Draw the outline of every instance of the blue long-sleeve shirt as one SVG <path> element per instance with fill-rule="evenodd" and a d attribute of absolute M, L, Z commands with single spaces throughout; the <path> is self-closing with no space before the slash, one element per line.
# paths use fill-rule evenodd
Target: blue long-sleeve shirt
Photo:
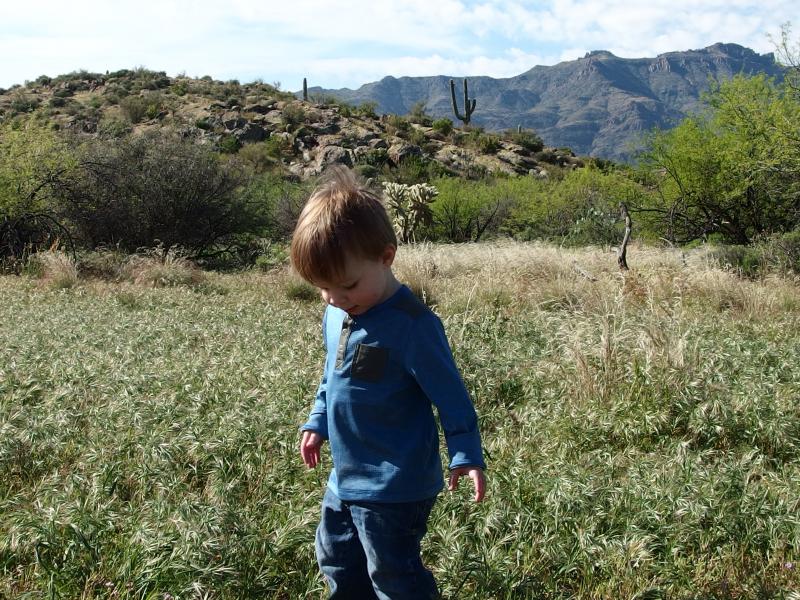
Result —
<path fill-rule="evenodd" d="M 343 310 L 328 306 L 323 317 L 323 330 L 327 353 L 324 372 L 309 419 L 302 429 L 314 431 L 329 440 L 333 463 L 328 485 L 340 499 L 391 502 L 417 501 L 434 496 L 443 488 L 443 481 L 436 425 L 432 405 L 437 407 L 450 458 L 450 469 L 470 465 L 485 468 L 474 408 L 455 364 L 440 319 L 403 285 L 390 298 L 351 319 Z"/>

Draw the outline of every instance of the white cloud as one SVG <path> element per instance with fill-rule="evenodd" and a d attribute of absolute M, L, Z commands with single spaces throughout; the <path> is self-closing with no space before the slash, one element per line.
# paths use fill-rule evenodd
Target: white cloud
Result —
<path fill-rule="evenodd" d="M 171 73 L 208 74 L 220 78 L 283 79 L 289 89 L 298 89 L 304 75 L 327 87 L 345 85 L 352 88 L 385 75 L 480 74 L 502 77 L 518 74 L 536 65 L 578 58 L 590 50 L 606 49 L 625 57 L 646 57 L 669 51 L 703 47 L 718 42 L 735 42 L 765 53 L 774 49 L 766 34 L 778 35 L 782 22 L 800 23 L 800 6 L 789 0 L 651 0 L 647 3 L 624 0 L 550 0 L 545 2 L 530 0 L 366 0 L 266 2 L 262 0 L 73 0 L 30 0 L 26 2 L 4 2 L 0 8 L 0 87 L 45 74 L 55 75 L 81 68 L 98 71 L 141 65 Z"/>

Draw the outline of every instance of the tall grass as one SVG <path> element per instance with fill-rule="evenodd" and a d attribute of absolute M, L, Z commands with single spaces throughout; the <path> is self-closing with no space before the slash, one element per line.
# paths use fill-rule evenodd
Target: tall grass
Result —
<path fill-rule="evenodd" d="M 439 497 L 424 544 L 424 556 L 447 598 L 798 598 L 800 545 L 800 331 L 800 286 L 789 278 L 745 280 L 718 268 L 706 254 L 630 249 L 631 272 L 621 276 L 611 252 L 509 244 L 402 247 L 396 272 L 426 296 L 445 322 L 453 349 L 479 413 L 489 466 L 488 500 L 471 505 L 467 488 Z M 296 293 L 288 272 L 215 276 L 220 295 L 185 286 L 153 288 L 152 283 L 78 284 L 59 292 L 15 277 L 0 278 L 0 598 L 321 598 L 325 593 L 313 557 L 313 534 L 327 469 L 307 472 L 297 457 L 297 427 L 305 417 L 321 371 L 320 304 Z M 576 271 L 575 265 L 597 278 L 591 282 Z"/>

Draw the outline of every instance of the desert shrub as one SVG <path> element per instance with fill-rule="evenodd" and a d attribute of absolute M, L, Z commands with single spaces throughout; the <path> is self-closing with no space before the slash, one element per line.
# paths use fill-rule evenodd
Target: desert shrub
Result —
<path fill-rule="evenodd" d="M 727 269 L 732 269 L 745 276 L 752 277 L 757 275 L 762 272 L 764 267 L 763 260 L 763 254 L 760 248 L 752 246 L 736 245 L 721 245 L 712 249 L 709 253 L 710 258 L 716 261 L 720 267 Z"/>
<path fill-rule="evenodd" d="M 262 271 L 268 271 L 286 267 L 289 263 L 289 249 L 286 243 L 276 242 L 262 239 L 260 245 L 260 252 L 256 258 L 254 264 L 255 268 Z"/>
<path fill-rule="evenodd" d="M 446 118 L 441 118 L 433 121 L 432 126 L 435 131 L 442 136 L 446 136 L 450 135 L 453 131 L 453 124 L 451 120 Z"/>
<path fill-rule="evenodd" d="M 258 208 L 250 203 L 239 190 L 248 180 L 240 165 L 233 161 L 221 161 L 209 150 L 167 129 L 117 140 L 97 140 L 81 148 L 78 167 L 71 176 L 60 181 L 54 190 L 60 216 L 71 224 L 81 242 L 91 248 L 99 246 L 116 247 L 129 252 L 161 242 L 166 250 L 176 245 L 184 247 L 192 256 L 200 256 L 218 243 L 232 240 L 238 235 L 258 230 L 260 219 Z"/>
<path fill-rule="evenodd" d="M 779 272 L 788 273 L 800 274 L 800 228 L 793 231 L 782 234 L 776 234 L 768 238 L 764 243 L 764 252 L 766 257 L 767 263 Z"/>
<path fill-rule="evenodd" d="M 242 144 L 236 136 L 232 135 L 225 135 L 219 140 L 218 145 L 219 151 L 225 154 L 234 154 L 238 152 L 242 146 Z"/>
<path fill-rule="evenodd" d="M 424 100 L 420 100 L 412 106 L 407 117 L 410 122 L 420 125 L 428 127 L 432 125 L 433 121 L 432 117 L 426 113 L 426 104 Z"/>
<path fill-rule="evenodd" d="M 283 122 L 287 129 L 293 129 L 303 124 L 306 119 L 306 112 L 301 103 L 290 103 L 283 108 L 281 116 Z"/>
<path fill-rule="evenodd" d="M 120 138 L 130 133 L 131 129 L 129 123 L 121 119 L 113 117 L 105 117 L 98 122 L 97 132 L 100 137 L 109 138 Z"/>
<path fill-rule="evenodd" d="M 556 241 L 573 246 L 592 244 L 609 245 L 617 243 L 622 239 L 623 224 L 619 215 L 619 202 L 624 201 L 631 207 L 646 204 L 647 192 L 643 187 L 619 173 L 605 173 L 596 169 L 581 169 L 565 172 L 562 179 L 554 178 L 543 182 L 532 178 L 522 178 L 520 183 L 511 182 L 507 185 L 529 188 L 524 192 L 515 192 L 518 201 L 505 230 L 519 239 L 530 240 L 539 239 Z M 635 216 L 634 235 L 639 239 L 653 237 L 644 214 L 638 212 Z"/>
<path fill-rule="evenodd" d="M 434 216 L 434 226 L 429 233 L 429 238 L 451 242 L 466 242 L 477 241 L 498 234 L 515 203 L 515 199 L 501 179 L 494 182 L 478 180 L 473 181 L 447 177 L 438 179 L 432 183 L 439 190 L 439 194 L 431 206 Z"/>
<path fill-rule="evenodd" d="M 367 151 L 360 155 L 357 162 L 360 164 L 368 165 L 374 167 L 379 168 L 389 163 L 389 159 L 388 150 L 384 148 L 374 148 Z"/>
<path fill-rule="evenodd" d="M 520 131 L 514 130 L 509 130 L 505 135 L 506 139 L 521 146 L 528 152 L 540 152 L 544 147 L 544 142 L 533 130 L 524 129 Z"/>
<path fill-rule="evenodd" d="M 214 128 L 207 118 L 200 118 L 195 121 L 195 127 L 199 128 L 199 129 L 208 131 Z"/>
<path fill-rule="evenodd" d="M 398 137 L 405 138 L 412 128 L 411 124 L 407 118 L 397 115 L 391 114 L 386 117 L 387 132 L 391 135 L 397 135 Z"/>
<path fill-rule="evenodd" d="M 170 86 L 171 92 L 177 96 L 185 96 L 189 91 L 189 87 L 186 81 L 180 81 Z"/>
<path fill-rule="evenodd" d="M 130 256 L 121 269 L 121 277 L 136 284 L 151 287 L 171 287 L 182 286 L 195 287 L 205 282 L 205 275 L 196 265 L 183 255 L 179 249 L 174 247 L 165 252 L 163 248 L 159 246 L 140 254 Z"/>
<path fill-rule="evenodd" d="M 783 234 L 775 234 L 771 236 L 762 238 L 750 245 L 717 245 L 710 251 L 709 256 L 718 263 L 721 267 L 734 270 L 743 276 L 750 277 L 762 276 L 768 273 L 787 274 L 800 274 L 800 229 Z"/>
<path fill-rule="evenodd" d="M 76 267 L 78 272 L 81 277 L 102 279 L 108 281 L 116 281 L 122 276 L 122 272 L 129 259 L 129 255 L 117 249 L 108 249 L 101 248 L 93 250 L 85 250 L 78 253 L 76 259 Z"/>
<path fill-rule="evenodd" d="M 428 142 L 428 138 L 424 132 L 420 129 L 416 128 L 412 128 L 408 134 L 406 139 L 410 143 L 419 146 L 424 146 Z"/>
<path fill-rule="evenodd" d="M 239 150 L 238 155 L 241 161 L 251 167 L 256 174 L 263 173 L 273 167 L 276 163 L 280 156 L 279 151 L 276 155 L 275 148 L 275 143 L 270 144 L 266 142 L 255 143 L 247 144 Z"/>
<path fill-rule="evenodd" d="M 495 154 L 500 148 L 500 142 L 499 137 L 493 134 L 482 133 L 477 137 L 476 144 L 479 151 L 486 154 Z"/>
<path fill-rule="evenodd" d="M 11 109 L 16 112 L 21 113 L 31 112 L 40 106 L 40 100 L 34 96 L 20 91 L 18 91 L 13 94 L 11 104 Z"/>
<path fill-rule="evenodd" d="M 57 250 L 49 250 L 35 253 L 29 257 L 26 273 L 36 277 L 47 287 L 54 289 L 66 289 L 74 287 L 78 282 L 78 272 L 74 258 L 70 255 Z"/>
<path fill-rule="evenodd" d="M 315 287 L 303 280 L 298 278 L 293 278 L 285 283 L 285 294 L 288 299 L 299 302 L 305 303 L 318 302 L 320 299 L 319 291 Z"/>
<path fill-rule="evenodd" d="M 57 108 L 64 107 L 66 103 L 65 98 L 55 96 L 50 98 L 48 102 L 48 106 L 52 108 Z"/>
<path fill-rule="evenodd" d="M 397 165 L 392 169 L 386 164 L 382 170 L 382 177 L 386 180 L 411 185 L 418 183 L 429 183 L 434 179 L 450 175 L 446 168 L 439 161 L 430 160 L 422 156 L 416 156 L 412 155 L 406 157 Z"/>
<path fill-rule="evenodd" d="M 146 98 L 139 96 L 130 96 L 123 98 L 120 102 L 120 108 L 123 114 L 132 124 L 136 124 L 142 121 L 146 115 L 148 110 L 149 104 Z"/>
<path fill-rule="evenodd" d="M 378 103 L 373 101 L 366 101 L 357 106 L 356 113 L 361 116 L 369 118 L 377 118 L 377 113 Z"/>

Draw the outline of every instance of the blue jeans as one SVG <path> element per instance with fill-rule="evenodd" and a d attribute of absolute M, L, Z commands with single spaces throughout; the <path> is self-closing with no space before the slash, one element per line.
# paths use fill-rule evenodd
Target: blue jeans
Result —
<path fill-rule="evenodd" d="M 319 565 L 330 589 L 330 598 L 340 600 L 398 600 L 411 599 L 418 600 L 439 598 L 434 576 L 424 567 L 420 557 L 420 543 L 427 530 L 427 520 L 435 502 L 435 497 L 421 501 L 400 503 L 385 503 L 341 500 L 327 489 L 322 503 L 321 518 L 316 535 L 316 552 Z"/>

